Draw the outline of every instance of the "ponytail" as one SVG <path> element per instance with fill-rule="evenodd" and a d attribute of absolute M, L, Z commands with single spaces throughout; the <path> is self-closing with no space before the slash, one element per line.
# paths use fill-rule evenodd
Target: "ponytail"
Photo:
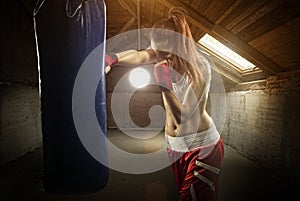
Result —
<path fill-rule="evenodd" d="M 205 82 L 203 78 L 202 73 L 198 71 L 204 65 L 201 61 L 201 66 L 197 66 L 200 64 L 196 61 L 198 55 L 194 40 L 191 33 L 190 28 L 185 17 L 187 13 L 183 8 L 179 7 L 174 7 L 169 10 L 168 17 L 161 20 L 156 23 L 152 28 L 165 29 L 176 32 L 182 35 L 182 37 L 175 37 L 171 33 L 171 36 L 166 33 L 158 31 L 149 35 L 155 42 L 160 43 L 167 44 L 168 46 L 172 46 L 173 52 L 179 51 L 184 55 L 185 59 L 179 56 L 173 54 L 171 58 L 170 57 L 170 62 L 173 68 L 177 71 L 184 71 L 188 76 L 190 81 L 200 81 L 201 84 L 205 86 Z"/>
<path fill-rule="evenodd" d="M 183 8 L 179 7 L 174 7 L 172 8 L 171 8 L 168 14 L 168 19 L 172 20 L 174 23 L 174 31 L 175 31 L 187 37 L 192 38 L 192 36 L 189 29 L 188 24 L 185 17 L 187 13 Z"/>

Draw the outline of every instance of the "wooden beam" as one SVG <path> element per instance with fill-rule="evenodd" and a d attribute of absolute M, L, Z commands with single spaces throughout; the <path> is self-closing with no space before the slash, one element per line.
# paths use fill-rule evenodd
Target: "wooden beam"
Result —
<path fill-rule="evenodd" d="M 214 37 L 219 40 L 226 42 L 231 48 L 239 53 L 247 59 L 254 63 L 255 65 L 263 70 L 269 74 L 274 74 L 285 71 L 284 69 L 272 61 L 267 57 L 261 53 L 245 42 L 241 40 L 233 34 L 223 28 L 219 25 L 215 25 L 200 14 L 196 12 L 178 0 L 160 0 L 158 1 L 169 8 L 175 6 L 179 6 L 184 8 L 188 13 L 188 21 L 189 21 L 200 29 L 206 32 Z"/>
<path fill-rule="evenodd" d="M 237 7 L 230 12 L 226 18 L 224 18 L 222 22 L 220 22 L 221 25 L 228 30 L 230 30 L 235 26 L 242 20 L 246 17 L 244 13 L 247 12 L 247 11 L 252 4 L 258 1 L 248 1 L 242 0 L 237 6 Z M 267 0 L 260 0 L 259 2 L 263 1 L 263 2 Z"/>
<path fill-rule="evenodd" d="M 252 62 L 258 67 L 267 72 L 271 74 L 276 74 L 284 71 L 285 70 L 272 61 L 267 57 L 252 47 L 229 32 L 222 27 L 218 25 L 217 24 L 212 32 L 214 36 L 215 37 L 224 41 L 233 49 L 243 56 L 248 59 Z"/>
<path fill-rule="evenodd" d="M 137 10 L 136 12 L 137 9 L 136 8 L 132 10 L 130 7 L 126 2 L 123 1 L 125 0 L 120 0 L 118 1 L 121 6 L 126 10 L 132 14 L 132 16 L 136 18 L 137 19 L 138 18 L 137 15 Z"/>
<path fill-rule="evenodd" d="M 128 31 L 135 23 L 136 21 L 135 17 L 132 17 L 122 28 L 119 32 L 118 34 Z"/>
<path fill-rule="evenodd" d="M 224 68 L 224 66 L 219 63 L 214 61 L 215 65 L 215 67 L 213 67 L 213 71 L 214 70 L 217 72 L 221 75 L 229 80 L 231 80 L 232 83 L 237 84 L 242 82 L 242 79 L 239 77 L 230 72 L 229 70 Z"/>
<path fill-rule="evenodd" d="M 126 10 L 128 10 L 128 12 L 132 14 L 132 16 L 136 19 L 134 20 L 138 20 L 139 19 L 138 14 L 137 2 L 135 1 L 131 1 L 131 4 L 126 3 L 124 0 L 119 0 L 120 5 Z M 143 19 L 143 23 L 141 20 L 140 25 L 142 28 L 143 26 L 143 25 L 147 24 L 151 24 L 152 27 L 152 23 L 151 23 L 145 19 Z M 129 24 L 133 22 L 132 17 L 127 24 L 129 23 Z M 141 11 L 140 13 L 142 13 Z M 148 26 L 147 28 L 149 28 Z"/>
<path fill-rule="evenodd" d="M 160 3 L 165 6 L 169 8 L 169 9 L 175 6 L 181 7 L 185 9 L 188 13 L 187 20 L 194 24 L 195 25 L 199 28 L 206 32 L 209 32 L 213 29 L 214 25 L 214 24 L 206 19 L 201 15 L 187 7 L 186 5 L 181 2 L 177 0 L 159 0 Z"/>
<path fill-rule="evenodd" d="M 247 8 L 247 12 L 243 12 L 245 13 L 245 16 L 241 19 L 243 19 L 241 22 L 231 29 L 231 32 L 234 34 L 238 33 L 246 27 L 250 25 L 271 11 L 275 8 L 282 4 L 282 0 L 273 0 L 273 1 L 265 3 L 262 1 L 259 3 L 252 5 L 248 10 Z"/>
<path fill-rule="evenodd" d="M 299 13 L 300 13 L 300 1 L 298 0 L 287 0 L 284 2 L 286 2 L 290 5 Z"/>
<path fill-rule="evenodd" d="M 213 0 L 209 2 L 211 3 L 207 6 L 202 15 L 204 16 L 208 16 L 206 17 L 209 18 L 209 15 L 213 14 L 218 8 L 221 4 L 222 3 L 218 0 Z"/>
<path fill-rule="evenodd" d="M 236 1 L 231 5 L 229 9 L 227 9 L 225 13 L 217 20 L 215 24 L 220 24 L 218 23 L 222 22 L 222 21 L 231 11 L 232 13 L 232 9 L 233 11 L 241 2 L 241 0 L 238 0 Z"/>
<path fill-rule="evenodd" d="M 195 9 L 197 9 L 201 3 L 201 1 L 199 0 L 191 0 L 193 1 L 189 4 Z"/>

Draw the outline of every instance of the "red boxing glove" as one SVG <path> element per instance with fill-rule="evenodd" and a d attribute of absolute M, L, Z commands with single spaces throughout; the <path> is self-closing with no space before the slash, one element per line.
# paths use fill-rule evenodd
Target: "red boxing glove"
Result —
<path fill-rule="evenodd" d="M 114 67 L 112 66 L 118 63 L 118 56 L 117 58 L 116 54 L 112 53 L 106 53 L 105 58 L 105 65 L 107 66 Z"/>
<path fill-rule="evenodd" d="M 172 88 L 171 75 L 171 70 L 167 65 L 167 63 L 162 63 L 160 64 L 156 64 L 154 67 L 154 75 L 157 82 L 158 83 L 161 90 L 162 91 L 170 91 L 174 88 Z"/>

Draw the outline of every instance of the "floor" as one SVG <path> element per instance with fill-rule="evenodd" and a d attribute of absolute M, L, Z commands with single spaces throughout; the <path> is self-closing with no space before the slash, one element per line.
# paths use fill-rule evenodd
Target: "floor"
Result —
<path fill-rule="evenodd" d="M 21 158 L 8 164 L 0 169 L 0 201 L 6 201 L 17 200 L 48 201 L 118 201 L 174 201 L 178 200 L 178 195 L 172 171 L 169 166 L 161 170 L 152 173 L 144 174 L 127 174 L 110 169 L 109 176 L 109 181 L 106 188 L 96 193 L 84 195 L 55 195 L 46 193 L 42 189 L 42 150 L 38 149 Z M 225 155 L 220 175 L 219 192 L 219 201 L 277 200 L 277 199 L 286 200 L 300 200 L 300 187 L 287 183 L 283 183 L 270 176 L 266 171 L 240 154 L 229 146 L 225 145 Z M 121 143 L 119 147 L 134 149 L 131 141 L 125 138 L 118 132 L 114 131 L 109 133 L 109 140 Z M 159 141 L 163 140 L 162 135 L 151 140 Z M 137 151 L 141 151 L 141 147 L 136 146 Z"/>

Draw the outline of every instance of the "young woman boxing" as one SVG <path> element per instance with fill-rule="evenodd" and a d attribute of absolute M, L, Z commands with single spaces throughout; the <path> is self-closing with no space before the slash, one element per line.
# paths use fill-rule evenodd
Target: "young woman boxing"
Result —
<path fill-rule="evenodd" d="M 169 16 L 157 22 L 153 27 L 150 34 L 151 47 L 142 51 L 131 50 L 106 55 L 106 72 L 108 73 L 111 68 L 119 64 L 122 66 L 138 66 L 144 64 L 154 64 L 154 72 L 155 78 L 161 90 L 164 105 L 166 113 L 165 136 L 169 157 L 171 161 L 177 184 L 181 201 L 199 200 L 204 201 L 213 201 L 217 200 L 219 175 L 224 153 L 224 145 L 211 117 L 206 110 L 206 106 L 211 78 L 210 63 L 197 47 L 192 37 L 190 29 L 185 17 L 185 11 L 180 8 L 172 8 L 169 13 Z"/>

